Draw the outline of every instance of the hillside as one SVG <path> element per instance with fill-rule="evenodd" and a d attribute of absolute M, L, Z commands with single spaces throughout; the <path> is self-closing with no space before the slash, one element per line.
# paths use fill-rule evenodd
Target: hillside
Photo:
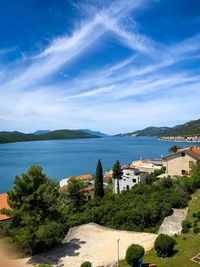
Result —
<path fill-rule="evenodd" d="M 172 127 L 148 127 L 144 129 L 128 133 L 117 135 L 120 136 L 154 136 L 158 137 L 163 136 L 187 136 L 200 135 L 200 119 L 192 121 L 191 121 L 181 125 L 179 125 Z"/>
<path fill-rule="evenodd" d="M 89 134 L 95 135 L 100 137 L 104 137 L 108 136 L 108 135 L 99 131 L 94 131 L 87 129 L 81 129 L 79 130 Z"/>
<path fill-rule="evenodd" d="M 76 130 L 64 130 L 66 129 L 62 130 L 51 131 L 44 134 L 26 134 L 19 132 L 16 131 L 12 132 L 0 132 L 0 143 L 8 143 L 15 142 L 30 141 L 48 140 L 65 139 L 74 139 L 93 138 L 98 138 L 98 136 L 83 132 L 84 131 Z"/>

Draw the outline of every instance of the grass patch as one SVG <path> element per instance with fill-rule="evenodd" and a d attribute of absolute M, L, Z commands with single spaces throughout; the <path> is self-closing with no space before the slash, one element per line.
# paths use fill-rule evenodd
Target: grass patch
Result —
<path fill-rule="evenodd" d="M 159 267 L 168 267 L 166 266 L 175 267 L 179 266 L 182 267 L 193 267 L 198 266 L 198 264 L 191 261 L 191 257 L 192 258 L 197 255 L 196 254 L 200 253 L 200 235 L 198 234 L 194 234 L 192 230 L 194 229 L 191 229 L 189 233 L 185 234 L 181 234 L 181 235 L 175 238 L 177 242 L 177 244 L 175 247 L 175 255 L 169 258 L 161 258 L 157 257 L 155 250 L 153 249 L 149 252 L 143 257 L 143 263 L 144 261 L 143 267 L 147 267 L 149 263 L 155 263 Z M 189 210 L 187 218 L 193 225 L 195 219 L 192 216 L 193 213 L 200 211 L 200 190 L 197 190 L 192 196 L 192 198 L 189 204 Z M 122 267 L 130 267 L 125 261 L 121 261 L 119 266 Z"/>

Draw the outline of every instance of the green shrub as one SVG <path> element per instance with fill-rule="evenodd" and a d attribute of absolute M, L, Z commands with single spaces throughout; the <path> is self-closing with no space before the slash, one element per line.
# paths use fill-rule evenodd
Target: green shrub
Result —
<path fill-rule="evenodd" d="M 53 267 L 53 265 L 49 264 L 39 264 L 34 267 Z"/>
<path fill-rule="evenodd" d="M 196 212 L 198 213 L 193 213 L 193 216 L 192 214 L 193 218 L 195 218 L 200 219 L 200 212 Z"/>
<path fill-rule="evenodd" d="M 144 248 L 142 246 L 133 244 L 129 246 L 126 252 L 126 260 L 129 265 L 134 266 L 138 266 L 139 264 L 140 257 L 141 258 L 142 258 L 144 254 Z"/>
<path fill-rule="evenodd" d="M 157 256 L 162 257 L 169 257 L 173 255 L 173 250 L 176 243 L 176 241 L 171 237 L 167 235 L 161 234 L 156 238 L 154 245 L 155 251 L 156 249 Z"/>
<path fill-rule="evenodd" d="M 92 264 L 88 261 L 86 261 L 82 263 L 80 267 L 92 267 Z"/>
<path fill-rule="evenodd" d="M 200 227 L 196 226 L 195 228 L 194 226 L 193 232 L 196 233 L 200 233 Z"/>
<path fill-rule="evenodd" d="M 182 223 L 182 233 L 188 233 L 190 229 L 192 226 L 191 222 L 187 221 L 189 220 L 184 220 Z"/>

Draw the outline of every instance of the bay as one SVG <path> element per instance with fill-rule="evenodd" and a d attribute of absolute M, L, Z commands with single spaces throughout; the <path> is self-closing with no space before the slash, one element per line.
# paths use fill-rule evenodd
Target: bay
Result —
<path fill-rule="evenodd" d="M 89 173 L 94 174 L 96 166 L 97 160 L 101 159 L 104 171 L 111 168 L 116 160 L 119 159 L 122 165 L 141 158 L 155 159 L 168 154 L 169 148 L 178 142 L 163 141 L 150 137 L 107 137 L 105 138 L 92 139 L 60 140 L 37 141 L 25 142 L 21 142 L 5 144 L 0 144 L 0 193 L 5 192 L 12 189 L 14 177 L 26 171 L 32 165 L 36 164 L 42 166 L 46 174 L 51 178 L 62 179 L 69 176 L 78 175 L 85 173 Z M 177 144 L 183 147 L 200 143 L 180 143 Z"/>

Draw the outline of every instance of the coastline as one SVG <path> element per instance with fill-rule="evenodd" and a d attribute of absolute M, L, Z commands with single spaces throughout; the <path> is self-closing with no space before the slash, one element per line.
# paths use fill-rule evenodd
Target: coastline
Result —
<path fill-rule="evenodd" d="M 158 139 L 162 141 L 180 142 L 191 143 L 200 143 L 200 136 L 192 136 L 194 137 L 190 136 L 185 137 L 181 136 L 167 136 L 165 137 L 159 137 Z"/>

